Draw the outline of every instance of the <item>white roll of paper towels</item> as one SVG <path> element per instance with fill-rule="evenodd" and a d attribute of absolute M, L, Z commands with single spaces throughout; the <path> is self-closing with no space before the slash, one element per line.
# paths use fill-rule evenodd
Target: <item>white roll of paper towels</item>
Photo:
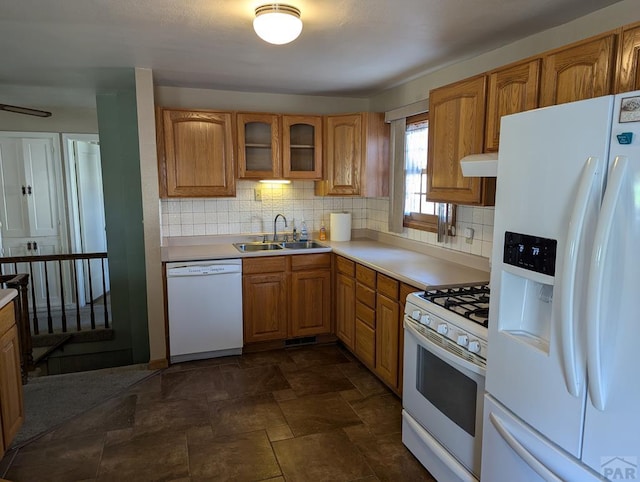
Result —
<path fill-rule="evenodd" d="M 330 237 L 331 241 L 349 241 L 351 238 L 351 213 L 343 212 L 338 213 L 330 213 Z"/>

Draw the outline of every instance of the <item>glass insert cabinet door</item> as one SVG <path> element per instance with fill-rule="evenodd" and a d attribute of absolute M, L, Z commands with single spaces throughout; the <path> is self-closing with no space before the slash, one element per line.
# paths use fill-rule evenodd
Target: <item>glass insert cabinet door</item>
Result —
<path fill-rule="evenodd" d="M 322 116 L 239 113 L 237 117 L 238 147 L 238 177 L 246 179 L 298 179 L 317 180 L 322 178 Z"/>
<path fill-rule="evenodd" d="M 301 116 L 283 115 L 282 120 L 283 142 L 283 174 L 286 179 L 301 179 L 318 180 L 322 178 L 322 116 Z"/>

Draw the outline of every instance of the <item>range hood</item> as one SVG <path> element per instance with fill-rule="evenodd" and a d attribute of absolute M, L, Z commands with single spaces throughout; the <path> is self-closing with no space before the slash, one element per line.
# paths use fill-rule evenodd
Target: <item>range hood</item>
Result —
<path fill-rule="evenodd" d="M 463 176 L 468 177 L 497 177 L 498 152 L 493 153 L 475 154 L 465 156 L 460 160 Z"/>

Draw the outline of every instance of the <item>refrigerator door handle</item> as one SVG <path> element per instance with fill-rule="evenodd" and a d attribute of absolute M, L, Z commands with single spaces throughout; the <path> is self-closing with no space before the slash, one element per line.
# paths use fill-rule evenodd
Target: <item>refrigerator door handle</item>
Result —
<path fill-rule="evenodd" d="M 582 385 L 585 378 L 580 361 L 578 342 L 576 313 L 574 312 L 578 263 L 580 249 L 584 236 L 585 221 L 588 215 L 588 209 L 593 196 L 593 188 L 601 173 L 601 160 L 597 157 L 588 157 L 580 181 L 578 190 L 570 218 L 567 241 L 564 256 L 565 261 L 560 279 L 561 283 L 560 310 L 563 371 L 567 389 L 571 395 L 577 398 L 582 390 Z"/>
<path fill-rule="evenodd" d="M 589 394 L 594 407 L 600 411 L 604 411 L 607 397 L 604 380 L 604 374 L 605 368 L 603 362 L 602 331 L 601 315 L 603 306 L 603 292 L 605 288 L 605 272 L 608 259 L 610 253 L 608 247 L 614 225 L 614 215 L 622 193 L 628 162 L 626 157 L 619 156 L 615 158 L 611 171 L 601 208 L 595 235 L 590 267 L 590 272 L 587 296 L 587 367 L 589 382 Z"/>
<path fill-rule="evenodd" d="M 489 418 L 492 424 L 503 439 L 517 455 L 539 475 L 546 481 L 553 482 L 562 482 L 562 479 L 556 475 L 525 448 L 507 428 L 503 420 L 493 413 L 489 413 Z"/>

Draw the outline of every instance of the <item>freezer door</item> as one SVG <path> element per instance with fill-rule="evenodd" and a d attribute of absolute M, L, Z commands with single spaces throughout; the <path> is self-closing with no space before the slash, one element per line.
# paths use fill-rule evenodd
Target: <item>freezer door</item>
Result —
<path fill-rule="evenodd" d="M 506 116 L 502 119 L 495 213 L 486 390 L 517 416 L 575 457 L 580 458 L 586 394 L 584 310 L 588 264 L 606 170 L 608 155 L 613 97 L 609 96 Z M 504 263 L 505 231 L 531 236 L 523 244 L 523 266 Z M 535 265 L 537 255 L 553 244 L 556 240 L 555 272 L 542 273 L 527 269 L 526 265 Z"/>
<path fill-rule="evenodd" d="M 489 396 L 485 396 L 482 466 L 481 480 L 495 482 L 550 482 L 573 481 L 589 482 L 602 480 L 598 475 L 534 431 Z"/>
<path fill-rule="evenodd" d="M 589 288 L 588 323 L 588 366 L 589 390 L 585 422 L 583 461 L 612 480 L 640 480 L 638 465 L 640 461 L 640 383 L 638 379 L 638 342 L 640 335 L 640 236 L 640 92 L 623 94 L 616 98 L 617 111 L 614 115 L 614 120 L 627 118 L 634 121 L 614 124 L 611 152 L 613 161 L 596 233 Z M 635 112 L 619 112 L 624 99 L 635 99 Z M 624 133 L 633 133 L 631 144 L 619 143 L 617 136 Z"/>

